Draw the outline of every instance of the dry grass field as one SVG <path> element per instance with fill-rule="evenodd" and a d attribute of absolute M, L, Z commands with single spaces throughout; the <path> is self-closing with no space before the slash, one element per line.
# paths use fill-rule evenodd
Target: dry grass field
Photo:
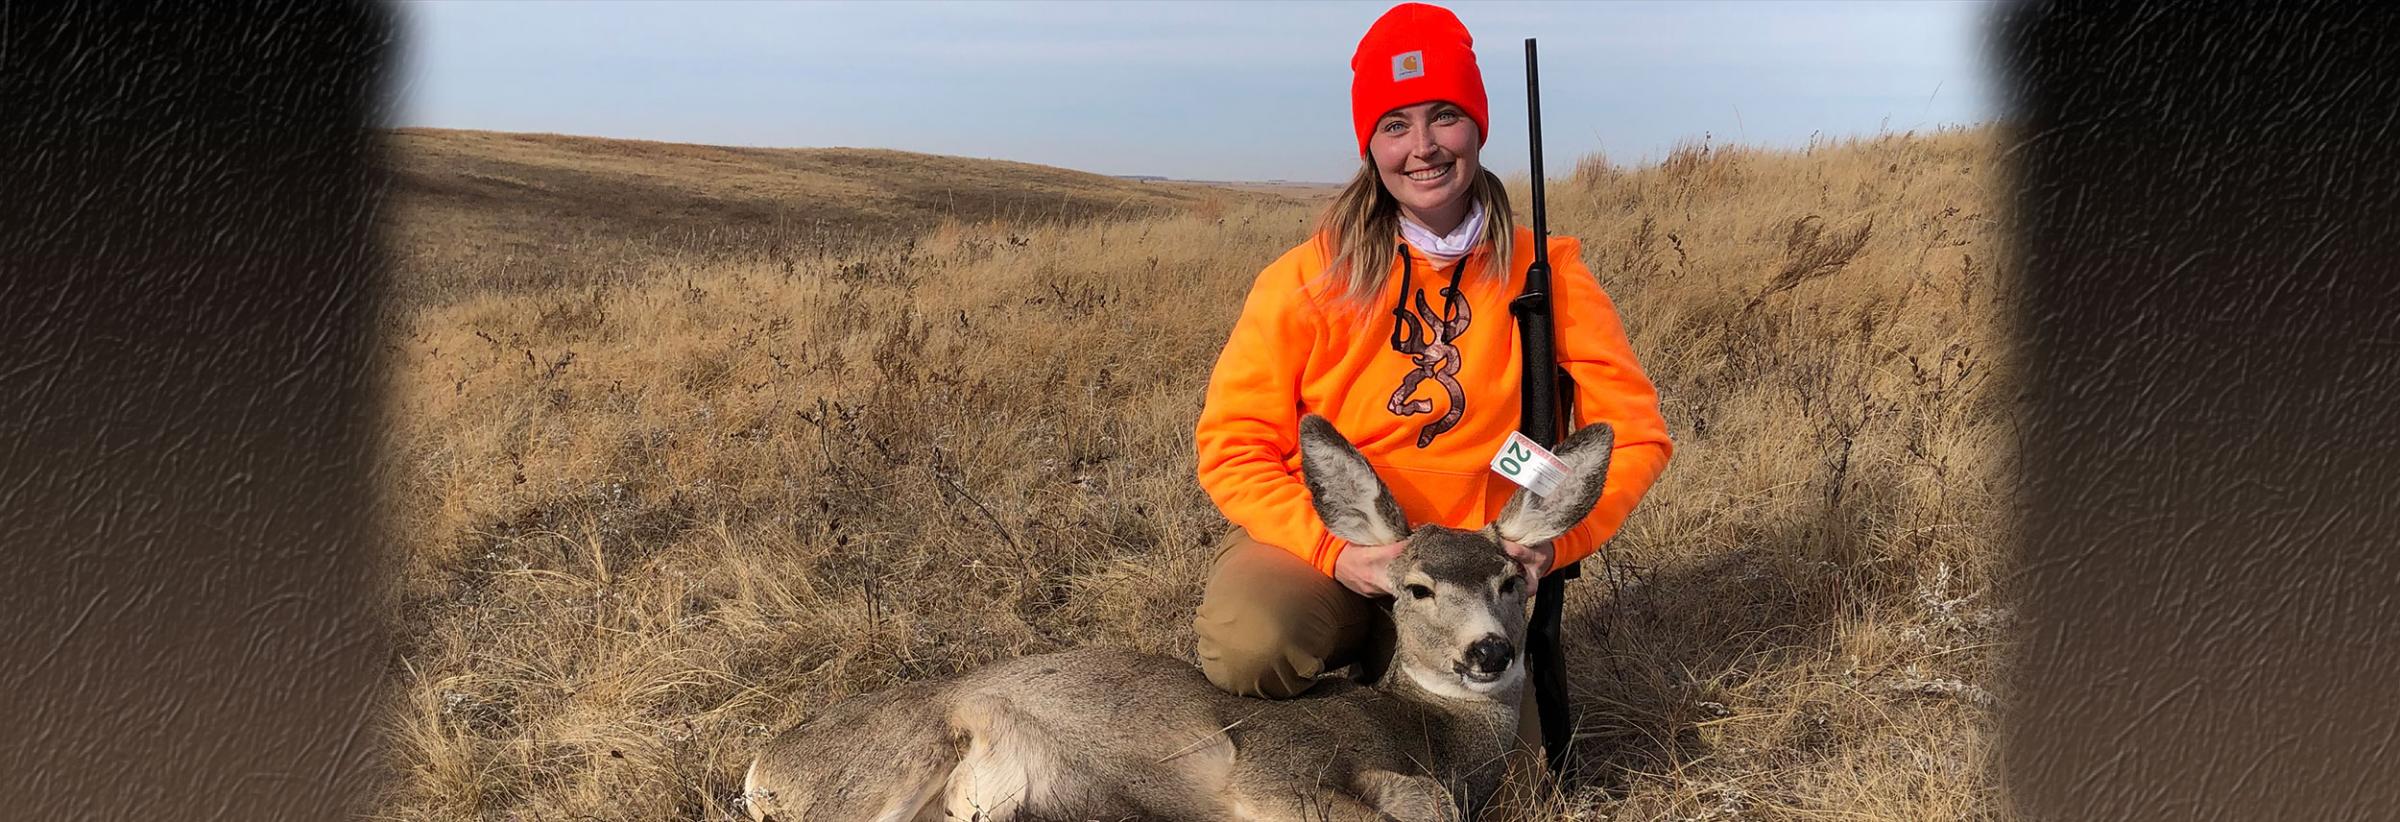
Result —
<path fill-rule="evenodd" d="M 757 743 L 839 697 L 1029 654 L 1099 643 L 1191 656 L 1190 618 L 1222 520 L 1194 481 L 1191 432 L 1208 372 L 1254 273 L 1306 234 L 1315 206 L 1293 198 L 1177 189 L 1145 201 L 1066 172 L 866 152 L 840 178 L 799 154 L 494 135 L 409 135 L 402 160 L 471 170 L 447 176 L 415 169 L 394 232 L 410 283 L 387 337 L 399 526 L 387 747 L 392 776 L 376 819 L 720 819 L 735 815 L 742 768 Z M 2008 613 L 2003 583 L 2014 403 L 1996 133 L 1978 130 L 1874 137 L 1780 152 L 1695 143 L 1638 169 L 1589 158 L 1550 185 L 1552 232 L 1579 237 L 1661 391 L 1678 455 L 1623 532 L 1571 589 L 1567 629 L 1578 718 L 1579 787 L 1532 818 L 1592 820 L 2007 819 L 1992 763 Z M 854 207 L 857 222 L 890 216 L 897 229 L 740 217 Z M 925 199 L 927 179 L 984 181 L 960 206 Z M 1005 194 L 1018 173 L 1038 195 Z"/>
<path fill-rule="evenodd" d="M 850 253 L 929 230 L 945 219 L 1028 224 L 1102 216 L 1128 218 L 1159 215 L 1208 203 L 1257 199 L 1222 189 L 1175 183 L 1142 183 L 1045 166 L 871 149 L 776 149 L 709 146 L 556 135 L 411 128 L 391 131 L 388 148 L 399 192 L 390 245 L 408 274 L 397 289 L 403 304 L 499 292 L 540 292 L 599 283 L 644 283 L 663 260 L 687 263 L 804 253 Z"/>

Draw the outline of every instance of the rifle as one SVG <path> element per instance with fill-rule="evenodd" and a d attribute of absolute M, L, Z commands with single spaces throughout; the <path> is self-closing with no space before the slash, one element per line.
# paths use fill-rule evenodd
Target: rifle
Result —
<path fill-rule="evenodd" d="M 1564 422 L 1572 419 L 1572 381 L 1556 361 L 1549 291 L 1551 273 L 1548 260 L 1536 46 L 1533 38 L 1525 39 L 1531 167 L 1531 209 L 1535 246 L 1523 293 L 1510 302 L 1510 311 L 1517 319 L 1525 365 L 1522 376 L 1520 433 L 1546 448 L 1554 447 L 1564 434 Z M 1552 571 L 1538 583 L 1528 635 L 1528 662 L 1549 769 L 1554 779 L 1564 782 L 1572 731 L 1560 639 L 1565 582 L 1580 576 L 1579 562 Z"/>

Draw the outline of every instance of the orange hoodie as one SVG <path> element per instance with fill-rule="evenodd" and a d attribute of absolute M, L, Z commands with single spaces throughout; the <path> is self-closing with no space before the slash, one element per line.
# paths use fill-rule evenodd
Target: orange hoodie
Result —
<path fill-rule="evenodd" d="M 1411 247 L 1408 309 L 1415 323 L 1394 316 L 1402 285 L 1399 259 L 1383 291 L 1364 314 L 1334 303 L 1323 234 L 1291 250 L 1260 273 L 1214 369 L 1196 432 L 1199 481 L 1230 522 L 1264 543 L 1284 547 L 1329 575 L 1345 543 L 1324 530 L 1301 476 L 1297 444 L 1298 418 L 1312 412 L 1325 416 L 1369 459 L 1413 526 L 1432 522 L 1471 530 L 1489 524 L 1518 486 L 1490 470 L 1488 461 L 1520 422 L 1521 343 L 1508 302 L 1521 292 L 1535 242 L 1530 228 L 1518 227 L 1506 280 L 1478 279 L 1490 255 L 1481 245 L 1457 265 L 1471 267 L 1459 280 L 1462 306 L 1446 312 L 1443 292 L 1455 271 L 1439 269 Z M 1585 520 L 1553 542 L 1556 568 L 1583 559 L 1612 537 L 1663 469 L 1671 452 L 1655 389 L 1636 361 L 1613 303 L 1580 259 L 1580 243 L 1571 237 L 1549 239 L 1556 354 L 1574 382 L 1574 427 L 1605 419 L 1614 426 L 1614 449 L 1603 496 Z M 1447 315 L 1453 353 L 1417 345 L 1436 335 Z M 1399 347 L 1455 356 L 1424 373 L 1417 358 Z M 1456 398 L 1438 374 L 1455 363 Z"/>

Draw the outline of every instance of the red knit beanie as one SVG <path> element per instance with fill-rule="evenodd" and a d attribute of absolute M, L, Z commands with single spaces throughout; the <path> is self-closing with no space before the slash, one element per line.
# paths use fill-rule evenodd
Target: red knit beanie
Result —
<path fill-rule="evenodd" d="M 1458 105 L 1479 128 L 1479 145 L 1489 139 L 1486 90 L 1476 61 L 1469 32 L 1452 12 L 1437 6 L 1412 2 L 1395 6 L 1375 21 L 1358 45 L 1351 61 L 1353 80 L 1351 96 L 1355 129 L 1362 155 L 1366 153 L 1372 127 L 1385 114 L 1398 108 L 1440 99 Z"/>

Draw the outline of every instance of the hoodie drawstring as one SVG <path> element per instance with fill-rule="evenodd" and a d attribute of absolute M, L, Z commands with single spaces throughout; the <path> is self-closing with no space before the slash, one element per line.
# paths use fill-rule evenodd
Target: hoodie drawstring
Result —
<path fill-rule="evenodd" d="M 1393 314 L 1395 318 L 1390 340 L 1393 348 L 1406 352 L 1412 343 L 1420 346 L 1423 341 L 1409 339 L 1425 332 L 1419 320 L 1408 312 L 1407 305 L 1413 282 L 1413 263 L 1406 243 L 1401 243 L 1395 248 L 1403 263 L 1403 275 Z M 1423 318 L 1422 323 L 1434 323 L 1455 315 L 1454 302 L 1462 295 L 1459 286 L 1467 260 L 1461 259 L 1455 264 L 1449 284 L 1440 290 L 1443 298 L 1442 318 Z M 1404 338 L 1403 327 L 1409 327 L 1409 332 Z"/>

